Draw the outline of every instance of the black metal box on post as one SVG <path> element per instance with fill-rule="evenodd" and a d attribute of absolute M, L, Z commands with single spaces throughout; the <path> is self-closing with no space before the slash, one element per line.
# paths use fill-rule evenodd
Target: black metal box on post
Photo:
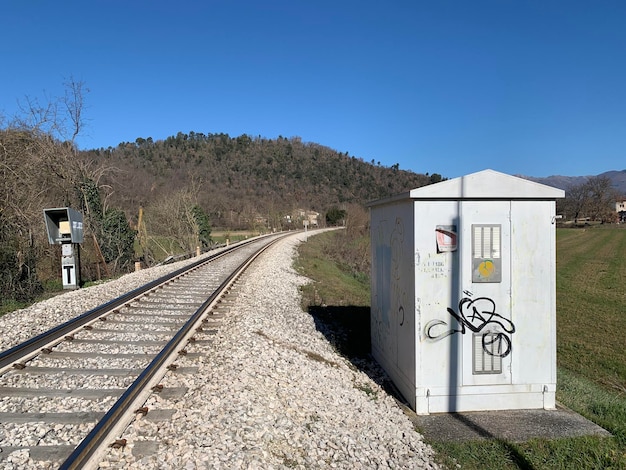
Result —
<path fill-rule="evenodd" d="M 60 244 L 62 249 L 62 280 L 64 289 L 77 289 L 80 285 L 80 244 L 84 241 L 83 222 L 83 217 L 81 213 L 69 207 L 57 208 L 44 209 L 44 219 L 50 244 Z"/>

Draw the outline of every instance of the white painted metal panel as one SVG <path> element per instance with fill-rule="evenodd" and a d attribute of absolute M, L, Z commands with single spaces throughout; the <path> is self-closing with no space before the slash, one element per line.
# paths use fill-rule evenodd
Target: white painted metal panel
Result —
<path fill-rule="evenodd" d="M 512 250 L 512 257 L 515 268 L 512 287 L 513 313 L 517 330 L 513 340 L 513 350 L 519 353 L 514 356 L 513 383 L 541 383 L 549 386 L 556 384 L 556 353 L 555 250 L 554 201 L 531 202 L 527 201 L 513 201 L 512 206 L 512 226 L 514 234 Z"/>
<path fill-rule="evenodd" d="M 411 201 L 406 201 L 385 206 L 371 212 L 372 267 L 371 332 L 372 354 L 383 366 L 406 398 L 414 405 L 415 379 L 416 343 L 415 328 L 413 281 L 413 241 L 414 225 Z"/>
<path fill-rule="evenodd" d="M 564 195 L 563 191 L 489 170 L 414 190 L 402 195 L 373 203 L 371 207 L 372 257 L 372 352 L 416 411 L 422 413 L 500 409 L 553 408 L 555 404 L 556 372 L 555 243 L 554 219 L 555 199 Z"/>
<path fill-rule="evenodd" d="M 455 312 L 464 324 L 462 338 L 462 384 L 466 386 L 490 384 L 511 384 L 511 341 L 515 331 L 511 316 L 511 258 L 510 201 L 461 201 L 462 227 L 459 244 L 461 255 L 460 269 L 461 287 L 459 304 L 455 306 Z M 475 240 L 478 229 L 486 226 L 498 227 L 499 277 L 497 282 L 475 282 Z M 474 334 L 479 335 L 483 352 L 487 355 L 498 356 L 501 360 L 501 372 L 492 374 L 478 373 L 474 370 L 476 356 Z"/>
<path fill-rule="evenodd" d="M 458 233 L 459 219 L 459 201 L 415 201 L 415 208 L 415 295 L 416 315 L 419 334 L 418 353 L 418 384 L 428 388 L 456 386 L 459 380 L 459 351 L 457 345 L 457 338 L 450 332 L 458 330 L 458 324 L 449 314 L 447 309 L 458 304 L 459 279 L 458 274 L 458 247 L 449 251 L 439 251 L 437 241 L 439 227 L 446 227 Z"/>
<path fill-rule="evenodd" d="M 491 411 L 517 409 L 543 409 L 544 397 L 542 392 L 532 392 L 528 391 L 516 392 L 508 390 L 496 394 L 493 388 L 489 390 L 480 392 L 474 389 L 475 393 L 462 393 L 456 396 L 451 401 L 449 397 L 438 395 L 431 396 L 429 402 L 428 413 L 436 413 L 453 412 L 490 410 Z"/>

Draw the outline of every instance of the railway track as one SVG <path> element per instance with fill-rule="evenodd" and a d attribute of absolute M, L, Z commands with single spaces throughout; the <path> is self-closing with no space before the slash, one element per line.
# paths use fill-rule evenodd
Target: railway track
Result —
<path fill-rule="evenodd" d="M 202 355 L 202 345 L 209 344 L 221 318 L 219 310 L 237 279 L 259 254 L 283 236 L 275 235 L 241 244 L 190 265 L 122 296 L 0 354 L 0 424 L 0 468 L 8 464 L 6 457 L 18 451 L 33 461 L 60 469 L 97 468 L 100 458 L 110 446 L 124 446 L 125 442 L 117 438 L 137 414 L 144 416 L 149 411 L 144 405 L 149 396 L 156 393 L 164 397 L 184 394 L 185 389 L 163 388 L 158 384 L 166 373 L 194 374 L 194 367 L 177 368 L 176 359 L 181 355 Z"/>

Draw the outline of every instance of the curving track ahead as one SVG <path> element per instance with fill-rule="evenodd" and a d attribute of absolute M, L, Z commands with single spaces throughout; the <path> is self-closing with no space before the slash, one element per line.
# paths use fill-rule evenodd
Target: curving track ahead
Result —
<path fill-rule="evenodd" d="M 212 323 L 219 320 L 216 308 L 241 274 L 260 253 L 285 235 L 274 235 L 239 244 L 138 288 L 30 340 L 0 354 L 0 401 L 6 411 L 0 413 L 0 466 L 3 457 L 18 449 L 25 449 L 34 461 L 54 462 L 63 469 L 94 468 L 108 446 L 125 444 L 115 439 L 137 413 L 146 413 L 142 405 L 151 393 L 184 393 L 176 390 L 162 390 L 158 383 L 168 370 L 178 373 L 194 373 L 176 369 L 175 361 L 179 354 L 186 354 L 187 343 L 210 341 Z"/>

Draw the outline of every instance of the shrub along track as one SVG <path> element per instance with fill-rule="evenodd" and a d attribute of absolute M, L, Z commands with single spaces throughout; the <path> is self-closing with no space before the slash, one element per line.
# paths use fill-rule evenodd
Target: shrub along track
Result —
<path fill-rule="evenodd" d="M 263 251 L 283 236 L 270 236 L 236 245 L 227 250 L 183 268 L 113 300 L 30 340 L 0 354 L 0 462 L 16 450 L 25 450 L 33 461 L 53 462 L 61 468 L 96 468 L 100 457 L 108 446 L 123 446 L 124 442 L 114 440 L 137 413 L 146 414 L 143 404 L 151 393 L 182 394 L 184 390 L 161 388 L 158 383 L 166 373 L 194 373 L 194 368 L 178 369 L 175 364 L 176 356 L 188 353 L 188 345 L 207 343 L 219 324 L 218 306 L 242 272 Z"/>

